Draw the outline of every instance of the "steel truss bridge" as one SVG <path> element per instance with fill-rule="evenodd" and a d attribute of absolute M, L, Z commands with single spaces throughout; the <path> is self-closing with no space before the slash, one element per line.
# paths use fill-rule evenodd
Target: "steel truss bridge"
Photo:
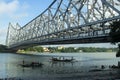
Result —
<path fill-rule="evenodd" d="M 22 27 L 17 23 L 14 27 L 10 22 L 9 25 L 7 35 L 6 43 L 9 48 L 21 48 L 29 45 L 42 45 L 55 44 L 59 44 L 84 43 L 97 43 L 110 42 L 109 31 L 110 33 L 110 23 L 115 20 L 120 19 L 120 0 L 54 0 L 49 6 L 46 10 L 45 10 L 39 15 L 35 18 Z"/>

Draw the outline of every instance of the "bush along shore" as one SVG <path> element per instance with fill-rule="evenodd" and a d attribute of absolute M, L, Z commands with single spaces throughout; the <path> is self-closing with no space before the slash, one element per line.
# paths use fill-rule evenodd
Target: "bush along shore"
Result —
<path fill-rule="evenodd" d="M 16 52 L 19 53 L 23 53 L 36 52 L 42 53 L 46 52 L 53 53 L 75 53 L 88 52 L 88 53 L 91 52 L 115 52 L 119 49 L 117 48 L 102 48 L 88 47 L 77 47 L 79 48 L 71 47 L 48 47 L 34 46 L 36 47 L 31 47 L 24 49 L 20 49 Z"/>

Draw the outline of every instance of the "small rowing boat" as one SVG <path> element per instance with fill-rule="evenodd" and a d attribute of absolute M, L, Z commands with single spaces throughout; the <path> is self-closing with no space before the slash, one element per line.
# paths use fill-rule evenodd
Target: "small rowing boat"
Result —
<path fill-rule="evenodd" d="M 44 64 L 36 62 L 33 62 L 29 64 L 21 64 L 22 67 L 40 67 Z"/>

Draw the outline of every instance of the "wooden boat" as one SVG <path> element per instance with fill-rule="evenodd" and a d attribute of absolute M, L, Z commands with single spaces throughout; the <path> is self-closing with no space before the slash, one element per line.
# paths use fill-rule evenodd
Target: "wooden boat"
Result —
<path fill-rule="evenodd" d="M 22 67 L 40 67 L 44 64 L 36 62 L 33 62 L 29 64 L 21 64 Z"/>
<path fill-rule="evenodd" d="M 120 69 L 120 66 L 117 66 L 113 65 L 111 66 L 110 67 L 110 68 L 115 69 Z"/>
<path fill-rule="evenodd" d="M 63 59 L 54 58 L 50 59 L 53 61 L 62 62 L 70 62 L 74 60 L 73 58 L 69 59 L 64 59 L 64 56 Z"/>

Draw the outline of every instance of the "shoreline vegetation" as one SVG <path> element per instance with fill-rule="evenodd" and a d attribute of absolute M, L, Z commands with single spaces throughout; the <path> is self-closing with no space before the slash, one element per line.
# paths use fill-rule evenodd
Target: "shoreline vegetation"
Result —
<path fill-rule="evenodd" d="M 54 47 L 48 47 L 34 46 L 35 47 L 31 47 L 24 49 L 20 49 L 15 53 L 36 53 L 34 52 L 39 53 L 79 53 L 84 52 L 82 53 L 86 52 L 84 53 L 98 52 L 117 52 L 118 50 L 118 48 L 103 48 L 89 47 L 66 47 L 62 46 Z M 0 45 L 0 52 L 4 52 L 2 53 L 8 52 L 7 46 L 3 45 Z"/>
<path fill-rule="evenodd" d="M 0 52 L 4 52 L 3 53 L 8 51 L 7 46 L 0 44 Z"/>
<path fill-rule="evenodd" d="M 103 48 L 89 47 L 66 47 L 62 46 L 54 47 L 48 47 L 34 46 L 35 47 L 31 47 L 24 49 L 20 49 L 15 53 L 27 53 L 25 54 L 32 53 L 81 53 L 84 52 L 82 53 L 86 52 L 84 53 L 98 52 L 117 52 L 118 50 L 118 48 Z M 7 48 L 8 47 L 4 45 L 0 45 L 0 52 L 1 52 L 5 53 L 9 51 Z"/>
<path fill-rule="evenodd" d="M 48 47 L 34 46 L 36 47 L 31 47 L 24 49 L 20 49 L 16 52 L 19 53 L 80 53 L 84 52 L 82 53 L 86 52 L 84 53 L 98 52 L 115 52 L 119 49 L 115 48 L 102 48 L 88 47 L 77 47 L 79 48 L 71 47 L 65 47 L 61 46 L 57 47 Z"/>
<path fill-rule="evenodd" d="M 110 27 L 111 29 L 109 35 L 111 38 L 111 42 L 112 44 L 116 44 L 117 43 L 118 44 L 118 48 L 117 52 L 116 57 L 120 57 L 120 45 L 119 40 L 120 42 L 120 35 L 119 37 L 120 33 L 120 19 L 116 19 L 118 20 L 114 20 L 110 23 Z"/>

